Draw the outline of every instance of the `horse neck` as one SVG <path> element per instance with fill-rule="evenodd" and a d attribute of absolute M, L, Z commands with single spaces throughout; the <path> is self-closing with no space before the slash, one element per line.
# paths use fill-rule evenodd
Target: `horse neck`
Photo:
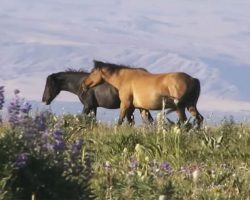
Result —
<path fill-rule="evenodd" d="M 60 90 L 63 91 L 67 91 L 73 93 L 77 95 L 79 94 L 79 90 L 81 83 L 83 79 L 84 78 L 88 75 L 87 73 L 79 72 L 70 73 L 64 72 L 66 73 L 61 74 L 59 78 L 58 76 L 58 79 L 60 83 Z"/>
<path fill-rule="evenodd" d="M 118 88 L 122 85 L 121 84 L 120 72 L 115 74 L 103 73 L 103 79 L 110 84 L 116 88 Z"/>

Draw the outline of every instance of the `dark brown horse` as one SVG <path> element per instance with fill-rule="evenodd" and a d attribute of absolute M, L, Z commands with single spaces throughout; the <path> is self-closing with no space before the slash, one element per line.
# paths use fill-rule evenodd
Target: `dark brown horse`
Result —
<path fill-rule="evenodd" d="M 106 82 L 95 87 L 89 90 L 83 95 L 79 89 L 83 81 L 83 80 L 90 74 L 84 71 L 67 70 L 67 71 L 50 74 L 47 78 L 45 87 L 42 99 L 48 106 L 61 91 L 67 91 L 72 93 L 78 96 L 81 102 L 84 106 L 83 111 L 84 115 L 93 112 L 96 117 L 97 107 L 101 107 L 111 109 L 116 109 L 120 107 L 120 100 L 118 94 L 118 92 L 113 86 Z M 146 111 L 140 110 L 142 116 L 144 120 L 148 120 L 152 122 L 153 119 L 150 113 Z M 133 122 L 133 113 L 134 109 L 130 109 L 127 115 L 127 119 L 129 122 Z"/>
<path fill-rule="evenodd" d="M 162 103 L 164 99 L 165 107 L 177 112 L 180 122 L 183 122 L 187 120 L 185 112 L 185 107 L 195 118 L 199 126 L 202 123 L 203 119 L 202 115 L 197 110 L 196 106 L 200 93 L 200 83 L 198 79 L 192 77 L 187 74 L 182 72 L 158 74 L 153 74 L 139 68 L 132 68 L 130 67 L 97 61 L 94 61 L 94 67 L 88 77 L 83 80 L 82 87 L 84 91 L 95 86 L 103 81 L 107 82 L 114 86 L 119 92 L 119 96 L 121 101 L 120 110 L 120 114 L 118 123 L 121 124 L 128 110 L 132 108 L 137 108 L 149 110 L 158 110 L 162 109 Z"/>

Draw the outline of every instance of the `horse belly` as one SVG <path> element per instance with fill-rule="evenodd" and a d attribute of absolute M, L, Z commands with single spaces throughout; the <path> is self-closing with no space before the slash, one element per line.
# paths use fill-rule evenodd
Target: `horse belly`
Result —
<path fill-rule="evenodd" d="M 100 107 L 111 109 L 116 109 L 120 107 L 120 101 L 119 96 L 117 92 L 114 88 L 110 88 L 110 87 L 104 85 L 100 85 L 100 87 L 99 88 L 95 90 L 95 97 L 97 102 L 97 106 Z"/>
<path fill-rule="evenodd" d="M 158 110 L 162 109 L 162 97 L 159 95 L 149 94 L 141 95 L 135 94 L 134 97 L 133 103 L 135 107 L 140 108 L 142 108 L 150 110 Z"/>

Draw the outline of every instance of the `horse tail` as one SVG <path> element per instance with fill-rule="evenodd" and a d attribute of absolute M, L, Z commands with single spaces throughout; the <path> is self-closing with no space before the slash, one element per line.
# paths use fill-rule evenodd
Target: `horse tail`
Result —
<path fill-rule="evenodd" d="M 191 94 L 190 99 L 191 97 L 190 101 L 195 105 L 197 104 L 198 99 L 200 95 L 201 88 L 199 79 L 195 78 L 194 79 L 194 85 L 192 93 L 191 92 L 190 96 Z"/>
<path fill-rule="evenodd" d="M 191 105 L 196 105 L 197 102 L 200 95 L 201 88 L 199 79 L 195 78 L 193 78 L 193 80 L 192 84 L 188 89 L 184 95 L 179 99 L 178 105 L 180 105 L 185 106 L 185 107 L 190 105 L 193 104 Z"/>

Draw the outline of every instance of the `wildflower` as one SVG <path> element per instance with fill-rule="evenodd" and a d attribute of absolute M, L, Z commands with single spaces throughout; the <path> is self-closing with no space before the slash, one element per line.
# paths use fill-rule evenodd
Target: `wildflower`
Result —
<path fill-rule="evenodd" d="M 18 154 L 16 159 L 14 163 L 14 165 L 18 168 L 22 168 L 26 166 L 28 158 L 28 154 L 26 153 L 21 153 L 19 154 Z"/>
<path fill-rule="evenodd" d="M 65 146 L 65 143 L 62 136 L 62 131 L 58 130 L 56 130 L 53 134 L 54 138 L 53 149 L 57 151 L 59 150 L 63 150 Z"/>
<path fill-rule="evenodd" d="M 192 172 L 193 181 L 196 183 L 198 179 L 199 173 L 199 169 L 197 169 Z"/>
<path fill-rule="evenodd" d="M 136 144 L 135 149 L 135 155 L 138 161 L 140 161 L 140 162 L 144 160 L 144 146 L 139 144 Z"/>
<path fill-rule="evenodd" d="M 146 155 L 145 160 L 148 164 L 149 160 L 149 157 L 147 156 Z"/>
<path fill-rule="evenodd" d="M 56 130 L 53 134 L 54 138 L 57 139 L 61 139 L 62 138 L 62 134 L 63 134 L 61 130 Z"/>
<path fill-rule="evenodd" d="M 89 168 L 91 168 L 92 164 L 92 160 L 93 162 L 92 157 L 92 153 L 90 151 L 86 151 L 88 152 L 85 152 L 85 156 L 84 159 L 85 165 Z"/>
<path fill-rule="evenodd" d="M 44 144 L 44 148 L 49 151 L 55 150 L 54 149 L 54 145 L 52 145 L 52 144 L 47 142 L 47 143 Z"/>
<path fill-rule="evenodd" d="M 44 112 L 40 113 L 40 115 L 37 115 L 34 120 L 35 123 L 38 130 L 39 131 L 45 131 L 46 129 L 46 117 Z"/>
<path fill-rule="evenodd" d="M 64 141 L 62 140 L 55 140 L 53 145 L 53 149 L 57 151 L 62 150 L 64 149 L 65 145 Z"/>
<path fill-rule="evenodd" d="M 83 140 L 82 139 L 78 139 L 75 141 L 74 142 L 71 147 L 72 155 L 74 155 L 75 156 L 79 154 L 83 144 Z"/>
<path fill-rule="evenodd" d="M 12 126 L 13 124 L 13 126 L 18 124 L 19 123 L 20 107 L 21 107 L 20 104 L 20 100 L 18 96 L 16 96 L 10 103 L 9 108 L 8 106 L 9 121 Z"/>
<path fill-rule="evenodd" d="M 169 171 L 170 170 L 170 166 L 169 163 L 165 162 L 163 164 L 162 162 L 161 169 L 164 171 Z"/>
<path fill-rule="evenodd" d="M 123 149 L 123 153 L 126 154 L 128 153 L 128 149 L 126 147 Z"/>
<path fill-rule="evenodd" d="M 108 161 L 106 161 L 104 167 L 106 171 L 110 171 L 112 167 L 110 162 Z"/>
<path fill-rule="evenodd" d="M 23 121 L 27 121 L 28 117 L 27 119 L 28 114 L 31 109 L 31 104 L 25 101 L 25 99 L 21 99 L 17 94 L 21 93 L 20 92 L 20 91 L 16 89 L 14 92 L 15 96 L 10 103 L 10 104 L 8 107 L 9 121 L 12 126 L 15 126 L 20 124 L 20 121 L 25 122 Z"/>
<path fill-rule="evenodd" d="M 5 102 L 4 97 L 4 86 L 0 86 L 0 110 L 2 110 L 4 102 Z"/>
<path fill-rule="evenodd" d="M 178 136 L 181 132 L 181 129 L 177 126 L 176 125 L 173 129 L 173 132 L 177 134 Z"/>
<path fill-rule="evenodd" d="M 0 110 L 2 110 L 4 102 L 4 86 L 0 86 Z M 0 124 L 2 122 L 2 118 L 0 114 Z"/>
<path fill-rule="evenodd" d="M 129 166 L 132 170 L 136 170 L 139 165 L 139 163 L 136 159 L 132 159 L 129 164 Z"/>
<path fill-rule="evenodd" d="M 167 196 L 165 195 L 160 195 L 159 198 L 159 200 L 167 200 Z"/>
<path fill-rule="evenodd" d="M 136 152 L 142 151 L 141 150 L 141 145 L 140 144 L 136 144 L 135 148 Z"/>
<path fill-rule="evenodd" d="M 20 110 L 21 110 L 22 113 L 28 114 L 32 108 L 31 104 L 25 101 L 24 101 L 22 105 Z"/>
<path fill-rule="evenodd" d="M 157 123 L 160 123 L 162 119 L 162 113 L 160 112 L 158 113 L 157 114 L 156 119 Z"/>

